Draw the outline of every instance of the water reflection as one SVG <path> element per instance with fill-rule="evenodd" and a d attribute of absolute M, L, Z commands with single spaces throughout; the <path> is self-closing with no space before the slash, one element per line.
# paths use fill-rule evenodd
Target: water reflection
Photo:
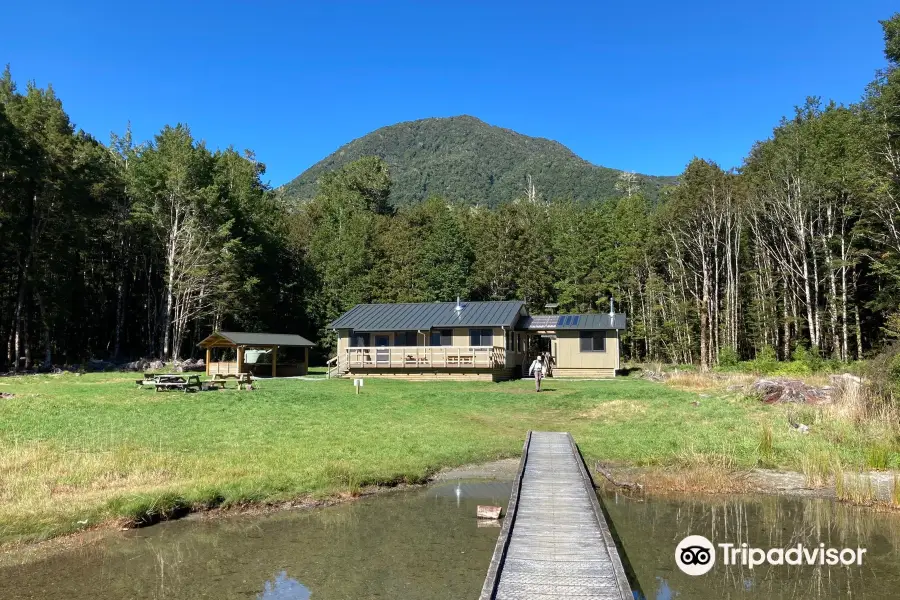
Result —
<path fill-rule="evenodd" d="M 257 595 L 257 600 L 310 600 L 310 593 L 308 589 L 298 581 L 287 576 L 287 572 L 283 571 L 272 580 L 265 582 L 264 590 L 261 594 Z"/>
<path fill-rule="evenodd" d="M 829 500 L 776 497 L 740 497 L 703 500 L 665 499 L 637 499 L 613 494 L 604 497 L 605 504 L 638 582 L 648 598 L 663 600 L 677 598 L 754 599 L 871 598 L 900 598 L 900 516 L 835 503 Z M 704 535 L 715 543 L 744 543 L 765 549 L 793 547 L 800 543 L 812 549 L 822 543 L 827 547 L 868 548 L 862 566 L 758 566 L 752 569 L 745 565 L 724 565 L 718 553 L 715 567 L 706 575 L 691 577 L 681 572 L 674 563 L 674 550 L 679 541 L 690 534 Z"/>
<path fill-rule="evenodd" d="M 258 600 L 406 598 L 453 600 L 478 597 L 499 530 L 478 528 L 475 516 L 476 504 L 506 505 L 511 485 L 490 486 L 455 482 L 426 489 L 384 495 L 323 509 L 203 521 L 195 520 L 174 522 L 113 536 L 106 542 L 59 553 L 39 561 L 0 568 L 0 599 L 120 600 L 235 599 Z M 462 490 L 457 502 L 456 485 Z"/>
<path fill-rule="evenodd" d="M 108 599 L 163 600 L 192 599 L 309 600 L 388 598 L 454 600 L 478 597 L 497 537 L 498 528 L 479 528 L 474 516 L 476 504 L 506 505 L 510 489 L 509 483 L 455 481 L 421 490 L 384 495 L 325 509 L 203 521 L 181 521 L 112 536 L 107 541 L 0 569 L 0 597 L 4 600 L 37 599 L 97 600 Z M 849 598 L 900 598 L 900 516 L 851 507 L 824 500 L 752 497 L 699 500 L 671 499 L 636 499 L 611 494 L 604 501 L 636 579 L 645 595 L 634 595 L 637 600 L 707 599 L 714 600 Z M 747 543 L 764 548 L 820 543 L 836 547 L 867 547 L 863 567 L 756 567 L 716 565 L 707 575 L 691 577 L 680 572 L 674 562 L 674 546 L 688 534 L 704 535 L 715 542 Z"/>

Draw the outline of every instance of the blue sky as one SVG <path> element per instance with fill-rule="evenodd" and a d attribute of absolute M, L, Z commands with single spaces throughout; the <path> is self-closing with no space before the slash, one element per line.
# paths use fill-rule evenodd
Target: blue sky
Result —
<path fill-rule="evenodd" d="M 387 124 L 424 117 L 469 114 L 525 134 L 556 139 L 595 164 L 652 174 L 677 174 L 694 155 L 715 160 L 726 168 L 739 165 L 753 142 L 767 137 L 778 120 L 811 95 L 854 103 L 883 61 L 879 21 L 898 9 L 897 3 L 879 0 L 809 2 L 586 2 L 226 2 L 33 2 L 6 2 L 0 39 L 0 62 L 10 62 L 17 82 L 53 83 L 75 124 L 106 142 L 110 131 L 122 131 L 129 120 L 138 139 L 148 139 L 166 123 L 185 122 L 212 147 L 251 148 L 268 167 L 268 180 L 281 185 L 347 141 Z"/>

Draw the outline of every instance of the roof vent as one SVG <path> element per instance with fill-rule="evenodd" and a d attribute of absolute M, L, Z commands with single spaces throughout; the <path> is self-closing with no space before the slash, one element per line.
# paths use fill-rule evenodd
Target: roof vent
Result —
<path fill-rule="evenodd" d="M 463 309 L 459 296 L 457 296 L 457 301 L 455 309 L 456 313 L 459 318 L 461 316 L 461 312 Z"/>
<path fill-rule="evenodd" d="M 612 296 L 610 296 L 609 300 L 610 304 L 610 308 L 609 313 L 610 318 L 613 318 L 615 314 L 614 307 L 614 301 Z"/>

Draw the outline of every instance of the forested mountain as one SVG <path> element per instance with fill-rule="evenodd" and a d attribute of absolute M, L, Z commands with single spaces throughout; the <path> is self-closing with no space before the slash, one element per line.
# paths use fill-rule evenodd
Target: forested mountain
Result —
<path fill-rule="evenodd" d="M 340 168 L 323 172 L 313 198 L 298 204 L 262 184 L 265 167 L 249 152 L 207 149 L 185 125 L 165 126 L 151 141 L 135 142 L 127 132 L 105 144 L 74 128 L 52 88 L 17 90 L 8 69 L 0 80 L 0 258 L 0 367 L 17 369 L 96 358 L 177 357 L 196 352 L 196 342 L 215 328 L 299 333 L 320 340 L 323 352 L 334 348 L 326 323 L 357 303 L 451 300 L 523 299 L 534 312 L 553 300 L 563 313 L 606 309 L 609 295 L 629 318 L 621 343 L 627 359 L 697 363 L 704 368 L 746 357 L 786 358 L 799 354 L 848 361 L 879 353 L 900 337 L 900 13 L 884 23 L 886 68 L 876 75 L 859 104 L 844 107 L 809 99 L 749 150 L 740 173 L 726 172 L 713 162 L 696 158 L 658 200 L 625 173 L 609 180 L 609 197 L 566 197 L 526 168 L 508 182 L 510 198 L 444 198 L 429 184 L 428 200 L 394 194 L 409 176 L 378 156 L 345 157 Z M 522 138 L 466 118 L 437 121 L 509 137 L 514 148 Z M 535 140 L 534 145 L 578 160 L 552 142 Z M 538 194 L 526 193 L 525 173 L 533 176 Z M 900 357 L 886 366 L 900 379 Z M 570 179 L 563 164 L 558 181 Z"/>
<path fill-rule="evenodd" d="M 546 139 L 526 136 L 511 130 L 492 126 L 470 115 L 446 118 L 432 118 L 400 123 L 382 128 L 350 142 L 308 169 L 283 187 L 286 197 L 308 201 L 317 194 L 317 183 L 324 173 L 336 170 L 362 157 L 376 156 L 384 160 L 391 172 L 392 184 L 390 203 L 395 206 L 409 205 L 436 196 L 452 201 L 493 207 L 520 197 L 531 187 L 543 199 L 587 201 L 616 197 L 620 171 L 594 165 L 582 159 L 560 143 Z M 636 175 L 634 184 L 648 197 L 656 198 L 661 185 L 673 183 L 674 178 Z"/>

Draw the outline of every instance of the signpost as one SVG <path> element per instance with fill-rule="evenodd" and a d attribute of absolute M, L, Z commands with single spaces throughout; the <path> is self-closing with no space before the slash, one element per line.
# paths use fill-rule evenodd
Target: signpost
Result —
<path fill-rule="evenodd" d="M 360 392 L 360 389 L 363 385 L 363 379 L 359 378 L 360 379 L 354 379 L 354 384 L 356 391 L 357 396 Z"/>

